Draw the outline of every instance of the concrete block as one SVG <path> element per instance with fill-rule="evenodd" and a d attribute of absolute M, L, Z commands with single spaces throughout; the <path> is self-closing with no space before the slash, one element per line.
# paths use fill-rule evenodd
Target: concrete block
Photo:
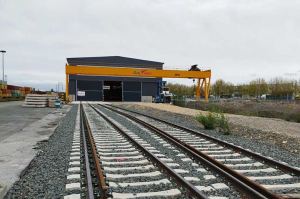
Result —
<path fill-rule="evenodd" d="M 69 165 L 74 166 L 80 166 L 80 161 L 73 161 L 69 162 Z"/>
<path fill-rule="evenodd" d="M 68 175 L 67 178 L 69 180 L 75 180 L 76 178 L 76 180 L 79 179 L 80 179 L 80 174 L 70 174 L 72 175 Z"/>
<path fill-rule="evenodd" d="M 80 190 L 81 188 L 81 187 L 80 183 L 68 183 L 70 184 L 66 184 L 66 190 L 69 191 L 76 190 Z"/>
<path fill-rule="evenodd" d="M 81 199 L 81 198 L 80 194 L 72 194 L 64 196 L 64 199 Z"/>
<path fill-rule="evenodd" d="M 72 173 L 76 173 L 80 172 L 80 167 L 70 167 L 68 170 L 68 172 Z"/>

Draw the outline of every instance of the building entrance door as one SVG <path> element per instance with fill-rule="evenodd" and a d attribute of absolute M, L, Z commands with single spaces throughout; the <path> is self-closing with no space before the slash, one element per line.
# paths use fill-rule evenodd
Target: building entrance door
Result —
<path fill-rule="evenodd" d="M 104 81 L 103 89 L 104 93 L 104 101 L 122 101 L 122 82 L 120 81 Z"/>

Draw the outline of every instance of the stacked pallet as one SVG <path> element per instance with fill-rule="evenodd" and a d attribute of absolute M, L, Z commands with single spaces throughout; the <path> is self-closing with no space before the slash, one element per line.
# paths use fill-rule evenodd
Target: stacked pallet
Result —
<path fill-rule="evenodd" d="M 57 95 L 39 94 L 27 94 L 24 102 L 23 107 L 34 107 L 38 108 L 47 107 L 54 107 L 54 102 L 56 98 L 57 100 Z"/>

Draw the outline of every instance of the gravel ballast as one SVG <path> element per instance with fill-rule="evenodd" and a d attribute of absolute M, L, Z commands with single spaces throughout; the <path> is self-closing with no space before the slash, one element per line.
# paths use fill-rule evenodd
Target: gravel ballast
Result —
<path fill-rule="evenodd" d="M 131 157 L 140 156 L 131 160 L 129 159 L 125 160 L 127 163 L 121 167 L 142 167 L 146 164 L 136 164 L 138 163 L 130 164 L 129 162 L 134 161 L 144 161 L 148 159 L 135 145 L 129 142 L 124 145 L 130 145 L 130 148 L 135 148 L 136 151 L 140 151 L 136 154 L 130 155 L 128 154 L 124 154 L 120 156 L 119 154 L 100 154 L 100 158 L 102 158 L 103 170 L 106 176 L 106 181 L 109 185 L 119 183 L 143 183 L 147 182 L 163 180 L 167 180 L 169 176 L 164 174 L 135 177 L 129 177 L 115 178 L 110 175 L 127 175 L 138 174 L 157 173 L 159 169 L 153 165 L 154 167 L 149 170 L 148 169 L 142 170 L 137 169 L 131 170 L 120 170 L 120 165 L 117 164 L 115 165 L 108 163 L 112 162 L 116 163 L 121 162 L 124 157 Z M 101 135 L 101 131 L 106 132 L 110 131 L 111 133 L 110 139 L 104 143 L 97 141 L 96 142 L 97 147 L 105 149 L 106 146 L 116 146 L 115 141 L 127 140 L 127 137 L 117 131 L 113 130 L 113 127 L 109 124 L 90 107 L 85 105 L 85 112 L 90 123 L 91 130 L 93 131 L 93 135 L 96 140 Z M 139 186 L 113 186 L 109 187 L 110 191 L 112 195 L 117 194 L 123 194 L 127 193 L 135 194 L 151 192 L 166 191 L 170 190 L 177 189 L 177 185 L 172 182 L 168 182 L 170 183 L 150 184 Z M 112 150 L 109 148 L 110 152 L 115 152 L 119 153 L 121 148 L 116 147 Z M 186 198 L 184 193 L 180 194 L 180 198 Z M 104 135 L 102 134 L 101 138 L 109 138 L 108 135 Z M 119 124 L 118 125 L 121 129 L 125 130 L 123 125 Z M 105 170 L 108 168 L 114 168 L 117 170 Z M 109 158 L 108 162 L 105 163 L 105 158 Z M 174 197 L 178 198 L 177 194 L 174 195 Z M 109 118 L 115 122 L 114 118 Z M 115 138 L 118 134 L 119 138 Z M 150 162 L 145 165 L 151 164 Z M 147 197 L 151 199 L 151 196 Z M 106 144 L 111 143 L 108 145 Z"/>
<path fill-rule="evenodd" d="M 67 168 L 68 170 L 69 157 L 72 141 L 75 123 L 77 109 L 77 105 L 73 105 L 71 109 L 60 122 L 52 136 L 48 140 L 38 143 L 35 149 L 39 151 L 36 156 L 29 165 L 22 173 L 19 181 L 16 182 L 8 192 L 4 198 L 6 199 L 17 198 L 60 198 L 64 197 Z"/>
<path fill-rule="evenodd" d="M 202 173 L 197 171 L 196 168 L 200 168 L 204 169 L 206 166 L 202 165 L 197 162 L 191 161 L 184 162 L 181 157 L 177 156 L 178 153 L 183 154 L 185 153 L 180 149 L 173 145 L 171 145 L 175 148 L 171 149 L 167 147 L 160 143 L 158 138 L 154 138 L 159 136 L 153 137 L 154 133 L 144 129 L 140 126 L 130 120 L 126 119 L 118 114 L 112 112 L 102 107 L 96 107 L 98 108 L 110 117 L 116 120 L 127 128 L 132 132 L 137 135 L 144 140 L 147 140 L 147 143 L 149 143 L 162 154 L 167 158 L 170 158 L 174 160 L 174 163 L 178 163 L 180 166 L 179 168 L 190 172 L 180 175 L 186 177 L 196 177 L 200 179 L 200 182 L 192 183 L 197 186 L 205 186 L 209 186 L 215 183 L 224 183 L 231 188 L 228 189 L 218 190 L 208 192 L 207 194 L 211 196 L 226 196 L 230 198 L 240 198 L 240 196 L 234 189 L 231 185 L 227 183 L 225 179 L 215 178 L 217 179 L 204 180 L 205 176 L 209 175 L 220 176 L 213 171 L 209 171 Z M 197 163 L 200 165 L 195 167 L 191 163 Z M 177 153 L 173 150 L 175 149 L 179 151 Z M 189 156 L 185 154 L 186 157 L 190 157 Z"/>
<path fill-rule="evenodd" d="M 263 140 L 264 142 L 269 144 L 278 146 L 299 156 L 300 154 L 300 123 L 292 122 L 285 121 L 281 119 L 250 116 L 239 115 L 229 114 L 223 113 L 228 118 L 231 129 L 231 133 L 243 137 L 248 138 L 259 141 Z M 161 110 L 184 115 L 191 116 L 195 116 L 199 114 L 206 114 L 209 112 L 204 111 L 176 106 L 170 104 L 154 103 L 146 103 L 140 102 L 138 103 L 125 103 L 128 105 L 133 106 L 137 105 L 137 109 L 142 109 L 151 108 L 155 110 Z"/>
<path fill-rule="evenodd" d="M 300 158 L 299 153 L 293 153 L 279 146 L 269 143 L 264 139 L 255 139 L 251 136 L 244 136 L 243 132 L 240 134 L 236 133 L 232 133 L 229 135 L 225 135 L 220 132 L 213 130 L 205 130 L 201 124 L 194 119 L 194 117 L 186 115 L 174 113 L 168 111 L 160 110 L 142 106 L 130 104 L 118 104 L 117 106 L 152 116 L 177 124 L 190 128 L 222 140 L 236 144 L 248 149 L 266 156 L 271 157 L 277 160 L 285 162 L 293 166 L 300 167 Z"/>

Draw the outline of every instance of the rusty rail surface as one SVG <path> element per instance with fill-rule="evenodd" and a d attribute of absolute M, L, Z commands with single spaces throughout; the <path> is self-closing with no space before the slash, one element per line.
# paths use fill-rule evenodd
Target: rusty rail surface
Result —
<path fill-rule="evenodd" d="M 282 198 L 282 197 L 271 192 L 257 183 L 249 179 L 243 175 L 237 172 L 218 161 L 213 158 L 209 157 L 208 155 L 185 143 L 165 132 L 148 123 L 141 120 L 131 115 L 114 109 L 103 105 L 99 105 L 126 117 L 142 125 L 148 129 L 152 131 L 165 138 L 188 153 L 194 159 L 204 164 L 217 172 L 221 175 L 225 177 L 228 181 L 235 185 L 241 192 L 245 194 L 251 198 L 267 198 L 278 199 Z"/>
<path fill-rule="evenodd" d="M 199 199 L 208 199 L 208 197 L 198 190 L 196 187 L 186 180 L 158 158 L 151 152 L 140 144 L 133 138 L 124 131 L 113 122 L 107 117 L 96 109 L 94 106 L 90 105 L 95 111 L 98 114 L 102 117 L 120 133 L 125 136 L 128 140 L 140 150 L 157 166 L 163 171 L 165 172 L 175 180 L 178 185 L 186 189 L 191 196 L 196 198 Z"/>
<path fill-rule="evenodd" d="M 95 165 L 96 174 L 99 182 L 98 186 L 101 191 L 101 195 L 100 197 L 101 199 L 105 199 L 108 198 L 107 194 L 108 186 L 107 188 L 105 177 L 103 172 L 102 167 L 100 163 L 100 158 L 97 153 L 97 151 L 90 127 L 86 116 L 83 107 L 81 103 L 80 105 L 81 115 L 81 121 L 83 126 L 85 123 L 85 127 L 88 135 L 87 136 L 90 146 L 91 146 L 93 161 Z M 89 199 L 93 199 L 94 197 L 95 196 L 91 196 L 91 190 L 90 186 L 93 186 L 88 183 L 88 187 Z M 89 170 L 90 170 L 89 165 L 86 165 L 86 169 Z M 85 134 L 83 131 L 83 137 L 85 140 Z M 86 159 L 85 163 L 90 162 L 88 161 L 90 160 Z M 87 152 L 87 147 L 85 150 L 86 154 Z M 87 157 L 88 159 L 87 155 L 85 155 L 85 159 Z M 93 191 L 92 194 L 93 195 L 94 195 Z"/>
<path fill-rule="evenodd" d="M 141 115 L 166 124 L 174 127 L 179 129 L 193 134 L 197 136 L 200 136 L 217 143 L 223 146 L 230 148 L 235 151 L 252 157 L 255 159 L 265 162 L 265 163 L 278 168 L 279 169 L 285 172 L 291 173 L 297 176 L 300 176 L 300 169 L 283 163 L 256 153 L 242 148 L 233 144 L 226 142 L 197 131 L 190 129 L 186 127 L 180 126 L 176 124 L 160 119 L 141 113 L 123 108 L 122 108 L 112 105 L 109 106 L 136 114 Z"/>

